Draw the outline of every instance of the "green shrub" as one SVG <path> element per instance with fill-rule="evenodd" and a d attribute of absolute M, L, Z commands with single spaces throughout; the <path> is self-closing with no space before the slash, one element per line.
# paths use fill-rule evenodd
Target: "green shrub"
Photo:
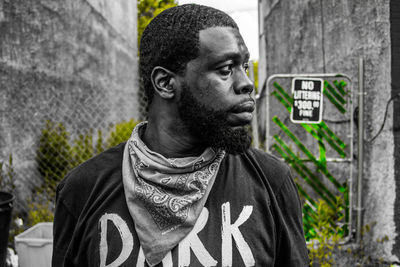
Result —
<path fill-rule="evenodd" d="M 128 121 L 123 121 L 110 128 L 110 132 L 104 143 L 103 134 L 99 129 L 95 140 L 92 128 L 71 140 L 71 135 L 66 129 L 63 123 L 55 123 L 48 120 L 45 127 L 42 131 L 40 136 L 36 159 L 38 168 L 42 181 L 41 185 L 36 189 L 37 193 L 45 195 L 48 201 L 54 201 L 55 197 L 55 192 L 57 184 L 64 178 L 68 171 L 108 148 L 112 147 L 127 140 L 130 136 L 133 129 L 139 122 L 132 119 Z"/>
<path fill-rule="evenodd" d="M 42 131 L 39 141 L 39 144 L 36 158 L 39 174 L 40 172 L 43 182 L 39 191 L 45 190 L 51 199 L 53 199 L 55 195 L 54 193 L 57 185 L 70 169 L 72 160 L 71 153 L 71 147 L 69 143 L 69 134 L 62 123 L 56 124 L 48 120 L 45 127 Z"/>
<path fill-rule="evenodd" d="M 42 179 L 42 183 L 37 189 L 38 192 L 46 192 L 49 201 L 53 201 L 55 198 L 55 192 L 57 184 L 64 178 L 67 172 L 104 150 L 102 134 L 100 130 L 96 133 L 98 134 L 96 145 L 93 145 L 93 130 L 91 129 L 84 133 L 79 135 L 71 141 L 70 134 L 62 123 L 54 123 L 48 120 L 45 127 L 42 131 L 39 141 L 39 145 L 36 158 L 39 173 L 41 174 Z"/>
<path fill-rule="evenodd" d="M 344 234 L 343 227 L 340 226 L 340 222 L 343 218 L 343 216 L 337 216 L 336 209 L 340 211 L 343 209 L 343 200 L 338 196 L 333 210 L 324 200 L 319 200 L 316 212 L 314 218 L 315 222 L 314 224 L 315 236 L 307 245 L 309 252 L 310 266 L 319 266 L 323 267 L 338 266 L 388 266 L 388 265 L 383 264 L 383 259 L 373 259 L 369 254 L 368 247 L 371 247 L 370 240 L 366 239 L 367 235 L 371 230 L 375 223 L 368 224 L 362 227 L 361 234 L 364 237 L 359 244 L 351 243 L 345 243 L 343 238 Z M 377 244 L 386 242 L 390 239 L 386 235 L 381 238 L 376 239 L 373 243 Z"/>
<path fill-rule="evenodd" d="M 338 226 L 343 217 L 337 217 L 337 214 L 343 214 L 341 213 L 335 213 L 335 210 L 341 211 L 343 202 L 341 198 L 337 197 L 334 210 L 324 200 L 320 199 L 314 217 L 314 221 L 313 228 L 315 232 L 315 237 L 307 245 L 309 250 L 310 266 L 316 266 L 327 267 L 332 266 L 335 262 L 333 258 L 333 251 L 337 248 L 339 248 L 339 243 L 343 236 L 342 227 Z"/>
<path fill-rule="evenodd" d="M 36 159 L 37 167 L 41 177 L 41 184 L 37 186 L 34 193 L 29 202 L 27 209 L 27 213 L 13 214 L 10 230 L 10 244 L 13 244 L 13 239 L 15 235 L 40 222 L 54 221 L 54 204 L 56 188 L 58 184 L 70 170 L 104 150 L 127 140 L 130 136 L 133 129 L 139 121 L 132 120 L 127 121 L 123 121 L 112 127 L 105 141 L 101 130 L 97 130 L 97 136 L 94 135 L 92 128 L 81 134 L 77 135 L 74 139 L 71 138 L 72 134 L 67 131 L 63 123 L 57 123 L 47 120 L 45 126 L 42 130 L 36 155 Z M 0 162 L 0 188 L 5 191 L 14 192 L 15 188 L 15 175 L 12 163 L 12 156 L 10 155 L 8 163 Z"/>
<path fill-rule="evenodd" d="M 81 134 L 80 134 L 72 141 L 71 148 L 71 158 L 70 167 L 71 169 L 77 166 L 91 158 L 96 155 L 96 149 L 93 144 L 93 130 L 91 129 L 86 132 L 87 133 Z"/>
<path fill-rule="evenodd" d="M 28 227 L 30 227 L 40 222 L 50 222 L 54 220 L 54 204 L 48 201 L 40 202 L 35 201 L 29 204 L 29 208 L 26 225 Z"/>
<path fill-rule="evenodd" d="M 133 129 L 133 128 L 140 122 L 132 119 L 128 121 L 122 121 L 122 122 L 115 125 L 113 129 L 110 133 L 106 141 L 106 147 L 109 148 L 117 145 L 128 140 L 131 134 Z"/>
<path fill-rule="evenodd" d="M 71 135 L 66 129 L 63 123 L 55 123 L 50 121 L 46 121 L 46 125 L 41 134 L 36 158 L 38 169 L 42 179 L 42 183 L 36 188 L 36 191 L 30 202 L 25 227 L 29 227 L 39 222 L 52 221 L 54 217 L 54 204 L 56 188 L 59 182 L 64 178 L 68 171 L 77 166 L 106 149 L 125 141 L 129 138 L 132 131 L 139 121 L 131 120 L 127 121 L 123 121 L 110 128 L 110 133 L 104 143 L 103 132 L 98 129 L 96 139 L 91 128 L 90 129 L 71 140 Z M 0 181 L 4 180 L 2 174 Z"/>
<path fill-rule="evenodd" d="M 98 136 L 95 147 L 95 153 L 98 154 L 104 151 L 105 148 L 104 148 L 102 132 L 101 130 L 98 130 L 97 135 Z"/>

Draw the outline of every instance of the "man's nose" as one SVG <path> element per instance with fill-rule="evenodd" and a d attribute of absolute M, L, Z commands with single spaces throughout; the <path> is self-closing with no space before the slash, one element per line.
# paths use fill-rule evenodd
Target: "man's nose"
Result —
<path fill-rule="evenodd" d="M 236 79 L 235 90 L 236 94 L 250 94 L 254 89 L 254 85 L 253 83 L 248 76 L 245 70 L 244 69 L 239 71 L 238 71 Z"/>

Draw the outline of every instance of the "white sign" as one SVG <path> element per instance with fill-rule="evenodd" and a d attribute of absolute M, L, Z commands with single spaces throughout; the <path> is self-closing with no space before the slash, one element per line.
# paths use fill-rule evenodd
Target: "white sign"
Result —
<path fill-rule="evenodd" d="M 322 120 L 322 112 L 323 96 L 322 92 L 323 84 L 323 80 L 315 78 L 293 78 L 292 83 L 293 105 L 291 111 L 291 121 L 294 123 L 312 123 L 319 124 Z"/>

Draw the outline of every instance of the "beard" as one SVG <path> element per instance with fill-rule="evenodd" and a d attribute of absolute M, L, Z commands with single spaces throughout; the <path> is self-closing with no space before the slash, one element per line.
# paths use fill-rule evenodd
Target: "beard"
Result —
<path fill-rule="evenodd" d="M 188 129 L 190 134 L 198 138 L 202 144 L 215 149 L 222 149 L 229 153 L 234 154 L 242 153 L 250 147 L 252 139 L 249 133 L 250 127 L 249 125 L 233 128 L 229 126 L 227 118 L 230 110 L 213 110 L 200 103 L 190 92 L 188 85 L 184 84 L 182 90 L 181 99 L 178 105 L 178 112 L 183 122 Z"/>

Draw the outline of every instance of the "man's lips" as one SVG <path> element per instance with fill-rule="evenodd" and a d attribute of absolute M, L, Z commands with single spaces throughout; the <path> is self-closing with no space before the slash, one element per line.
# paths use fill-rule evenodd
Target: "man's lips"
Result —
<path fill-rule="evenodd" d="M 250 101 L 246 101 L 234 106 L 230 111 L 230 113 L 228 116 L 228 121 L 232 124 L 230 125 L 236 126 L 248 124 L 252 120 L 253 116 L 252 112 L 253 112 L 255 108 L 255 104 L 253 100 L 248 100 Z"/>
<path fill-rule="evenodd" d="M 254 111 L 255 107 L 255 105 L 254 100 L 250 100 L 246 101 L 234 106 L 231 110 L 232 113 L 237 113 L 250 112 L 250 113 Z"/>

